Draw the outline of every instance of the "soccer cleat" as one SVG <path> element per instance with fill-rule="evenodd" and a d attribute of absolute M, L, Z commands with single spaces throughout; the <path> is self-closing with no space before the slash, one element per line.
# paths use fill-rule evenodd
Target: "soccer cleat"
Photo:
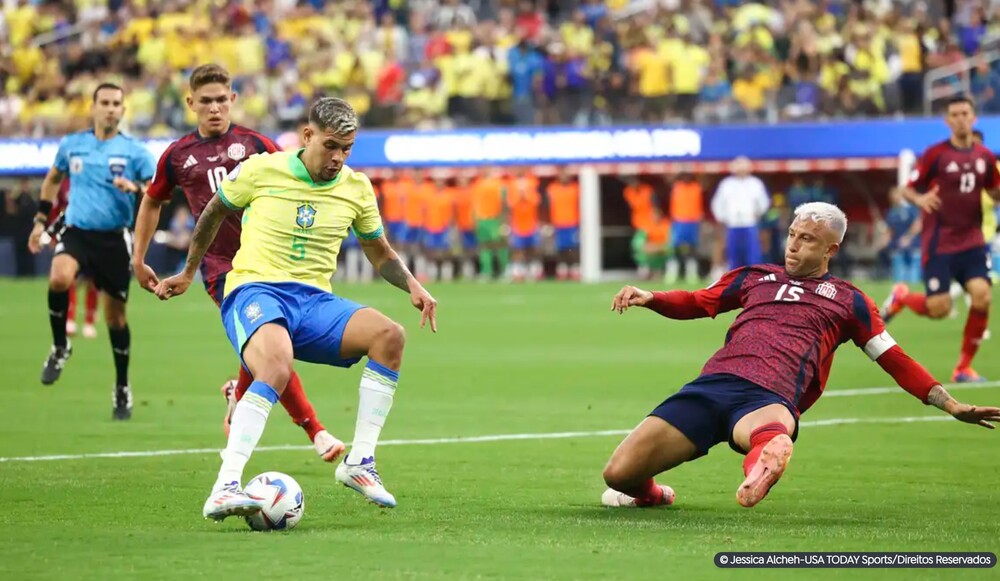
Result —
<path fill-rule="evenodd" d="M 782 434 L 775 437 L 765 445 L 757 461 L 744 481 L 739 487 L 736 495 L 739 503 L 745 507 L 752 507 L 761 501 L 778 481 L 786 469 L 794 447 L 791 439 L 788 435 Z"/>
<path fill-rule="evenodd" d="M 263 508 L 263 499 L 248 494 L 243 491 L 238 482 L 234 481 L 212 492 L 203 507 L 203 518 L 221 521 L 230 516 L 249 516 L 255 514 Z"/>
<path fill-rule="evenodd" d="M 321 458 L 327 462 L 336 462 L 344 451 L 346 447 L 343 442 L 333 436 L 324 429 L 316 434 L 313 440 L 314 447 Z"/>
<path fill-rule="evenodd" d="M 374 457 L 367 457 L 359 465 L 348 465 L 346 459 L 338 465 L 334 478 L 345 486 L 354 490 L 362 495 L 370 502 L 384 508 L 393 508 L 397 505 L 394 496 L 385 489 L 375 466 Z"/>
<path fill-rule="evenodd" d="M 82 333 L 83 338 L 90 339 L 96 338 L 98 334 L 95 325 L 88 323 L 83 326 Z"/>
<path fill-rule="evenodd" d="M 980 375 L 970 367 L 967 367 L 963 369 L 955 369 L 951 378 L 953 383 L 979 383 L 987 381 L 984 377 Z"/>
<path fill-rule="evenodd" d="M 227 406 L 224 418 L 223 428 L 225 437 L 228 439 L 232 417 L 237 402 L 235 398 L 235 389 L 237 385 L 237 380 L 231 379 L 222 384 L 221 391 L 226 401 Z"/>
<path fill-rule="evenodd" d="M 636 499 L 624 493 L 608 488 L 602 495 L 602 505 L 607 507 L 624 508 L 644 508 L 656 506 L 669 506 L 674 503 L 676 496 L 674 491 L 671 487 L 664 485 L 657 485 L 663 492 L 661 503 L 644 505 L 637 503 Z"/>
<path fill-rule="evenodd" d="M 893 288 L 889 295 L 883 303 L 880 313 L 884 323 L 888 323 L 892 318 L 902 311 L 904 306 L 902 300 L 909 292 L 908 286 L 904 283 L 897 283 Z"/>
<path fill-rule="evenodd" d="M 59 378 L 62 372 L 64 366 L 72 354 L 72 346 L 68 341 L 66 347 L 60 348 L 52 345 L 50 353 L 43 367 L 41 378 L 41 383 L 45 385 L 50 385 L 56 382 Z"/>
<path fill-rule="evenodd" d="M 130 420 L 132 413 L 132 395 L 130 386 L 126 385 L 122 386 L 116 386 L 113 392 L 113 414 L 112 416 L 114 420 Z"/>
<path fill-rule="evenodd" d="M 73 319 L 68 319 L 66 323 L 66 334 L 69 336 L 75 336 L 77 332 L 77 324 Z"/>

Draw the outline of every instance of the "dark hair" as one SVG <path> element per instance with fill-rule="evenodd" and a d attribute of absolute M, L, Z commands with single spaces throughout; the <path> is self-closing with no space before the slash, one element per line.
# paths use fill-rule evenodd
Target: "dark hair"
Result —
<path fill-rule="evenodd" d="M 981 142 L 985 140 L 984 135 L 982 131 L 974 128 L 973 132 L 972 132 L 974 136 L 979 138 Z"/>
<path fill-rule="evenodd" d="M 97 103 L 97 98 L 100 91 L 105 90 L 116 90 L 122 93 L 123 99 L 125 93 L 124 89 L 120 86 L 114 83 L 108 82 L 101 82 L 96 88 L 93 93 L 93 102 Z"/>
<path fill-rule="evenodd" d="M 227 70 L 223 67 L 213 63 L 201 65 L 194 69 L 190 77 L 189 83 L 191 91 L 194 92 L 206 85 L 216 83 L 222 84 L 228 88 L 231 86 L 231 76 Z"/>
<path fill-rule="evenodd" d="M 946 110 L 950 109 L 951 105 L 966 103 L 975 111 L 976 107 L 974 102 L 972 98 L 968 96 L 963 94 L 952 97 L 947 101 L 947 105 Z"/>
<path fill-rule="evenodd" d="M 344 135 L 356 131 L 359 125 L 357 116 L 352 106 L 345 100 L 333 97 L 322 97 L 314 102 L 309 112 L 309 122 L 322 130 L 332 129 L 338 135 Z"/>

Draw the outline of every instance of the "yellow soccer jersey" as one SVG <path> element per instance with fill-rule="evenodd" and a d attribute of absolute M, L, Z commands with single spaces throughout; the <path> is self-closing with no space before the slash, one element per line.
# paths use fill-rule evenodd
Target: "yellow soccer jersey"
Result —
<path fill-rule="evenodd" d="M 992 197 L 984 191 L 982 195 L 983 229 L 984 239 L 987 245 L 991 244 L 994 239 L 997 235 L 997 219 L 995 211 L 995 203 Z"/>
<path fill-rule="evenodd" d="M 240 248 L 233 261 L 233 269 L 227 276 L 224 292 L 226 296 L 240 285 L 255 282 L 298 282 L 331 291 L 330 280 L 335 271 L 341 244 L 352 226 L 360 239 L 377 239 L 384 232 L 372 184 L 364 174 L 355 172 L 345 165 L 332 182 L 314 183 L 299 157 L 299 151 L 253 155 L 233 170 L 223 182 L 217 193 L 227 206 L 244 211 Z"/>

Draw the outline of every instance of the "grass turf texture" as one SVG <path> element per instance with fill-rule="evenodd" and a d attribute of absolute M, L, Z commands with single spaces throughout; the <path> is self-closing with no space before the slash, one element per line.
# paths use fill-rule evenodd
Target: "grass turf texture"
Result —
<path fill-rule="evenodd" d="M 742 479 L 741 458 L 721 444 L 707 457 L 673 471 L 660 481 L 675 487 L 679 502 L 667 510 L 610 510 L 600 507 L 602 466 L 622 436 L 381 447 L 378 457 L 383 479 L 401 504 L 393 511 L 378 510 L 332 480 L 333 469 L 307 450 L 260 451 L 251 459 L 244 480 L 266 470 L 286 471 L 298 480 L 306 492 L 305 518 L 288 534 L 251 533 L 239 518 L 216 525 L 201 519 L 200 510 L 219 465 L 218 453 L 149 457 L 0 463 L 0 579 L 218 578 L 356 574 L 376 578 L 691 578 L 746 577 L 751 571 L 717 570 L 711 561 L 717 551 L 764 550 L 996 551 L 1000 434 L 951 421 L 803 426 L 788 473 L 769 498 L 752 511 L 737 506 L 734 492 Z M 410 439 L 631 428 L 663 399 L 693 377 L 722 342 L 731 314 L 714 321 L 672 322 L 642 311 L 619 316 L 608 311 L 616 286 L 540 285 L 438 285 L 440 333 L 419 330 L 405 295 L 385 285 L 340 287 L 341 294 L 381 309 L 409 329 L 399 391 L 382 439 Z M 0 457 L 223 447 L 221 384 L 237 367 L 215 309 L 199 287 L 164 305 L 134 287 L 130 311 L 135 412 L 130 423 L 110 420 L 113 369 L 106 328 L 96 341 L 74 340 L 74 355 L 57 385 L 44 388 L 37 379 L 50 342 L 43 282 L 0 282 L 0 369 L 4 370 Z M 346 371 L 298 363 L 307 390 L 328 429 L 346 441 L 352 436 L 361 365 Z M 903 312 L 891 328 L 896 340 L 946 382 L 957 354 L 965 308 L 958 319 L 935 323 Z M 899 418 L 940 414 L 901 391 L 889 394 L 823 398 L 803 420 Z M 892 385 L 891 379 L 852 345 L 843 346 L 835 363 L 828 390 Z M 261 446 L 309 444 L 276 405 Z M 908 578 L 914 571 L 767 570 L 767 578 L 882 576 Z M 1000 378 L 995 339 L 984 344 L 976 368 L 987 377 Z M 952 390 L 964 402 L 1000 405 L 1000 388 Z M 933 578 L 986 577 L 991 571 L 922 571 Z M 879 300 L 889 287 L 876 285 L 867 288 Z"/>

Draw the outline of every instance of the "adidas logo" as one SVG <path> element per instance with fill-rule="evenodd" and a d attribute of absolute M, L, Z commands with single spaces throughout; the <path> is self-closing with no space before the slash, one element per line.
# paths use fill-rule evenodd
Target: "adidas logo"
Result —
<path fill-rule="evenodd" d="M 946 168 L 946 172 L 953 173 L 959 171 L 959 167 L 957 163 L 955 161 L 951 161 Z"/>
<path fill-rule="evenodd" d="M 182 167 L 182 169 L 186 169 L 191 167 L 195 165 L 199 162 L 195 159 L 193 155 L 189 155 Z"/>
<path fill-rule="evenodd" d="M 758 279 L 758 282 L 763 282 L 767 281 L 770 282 L 774 282 L 778 279 L 776 279 L 776 274 L 772 273 Z"/>

